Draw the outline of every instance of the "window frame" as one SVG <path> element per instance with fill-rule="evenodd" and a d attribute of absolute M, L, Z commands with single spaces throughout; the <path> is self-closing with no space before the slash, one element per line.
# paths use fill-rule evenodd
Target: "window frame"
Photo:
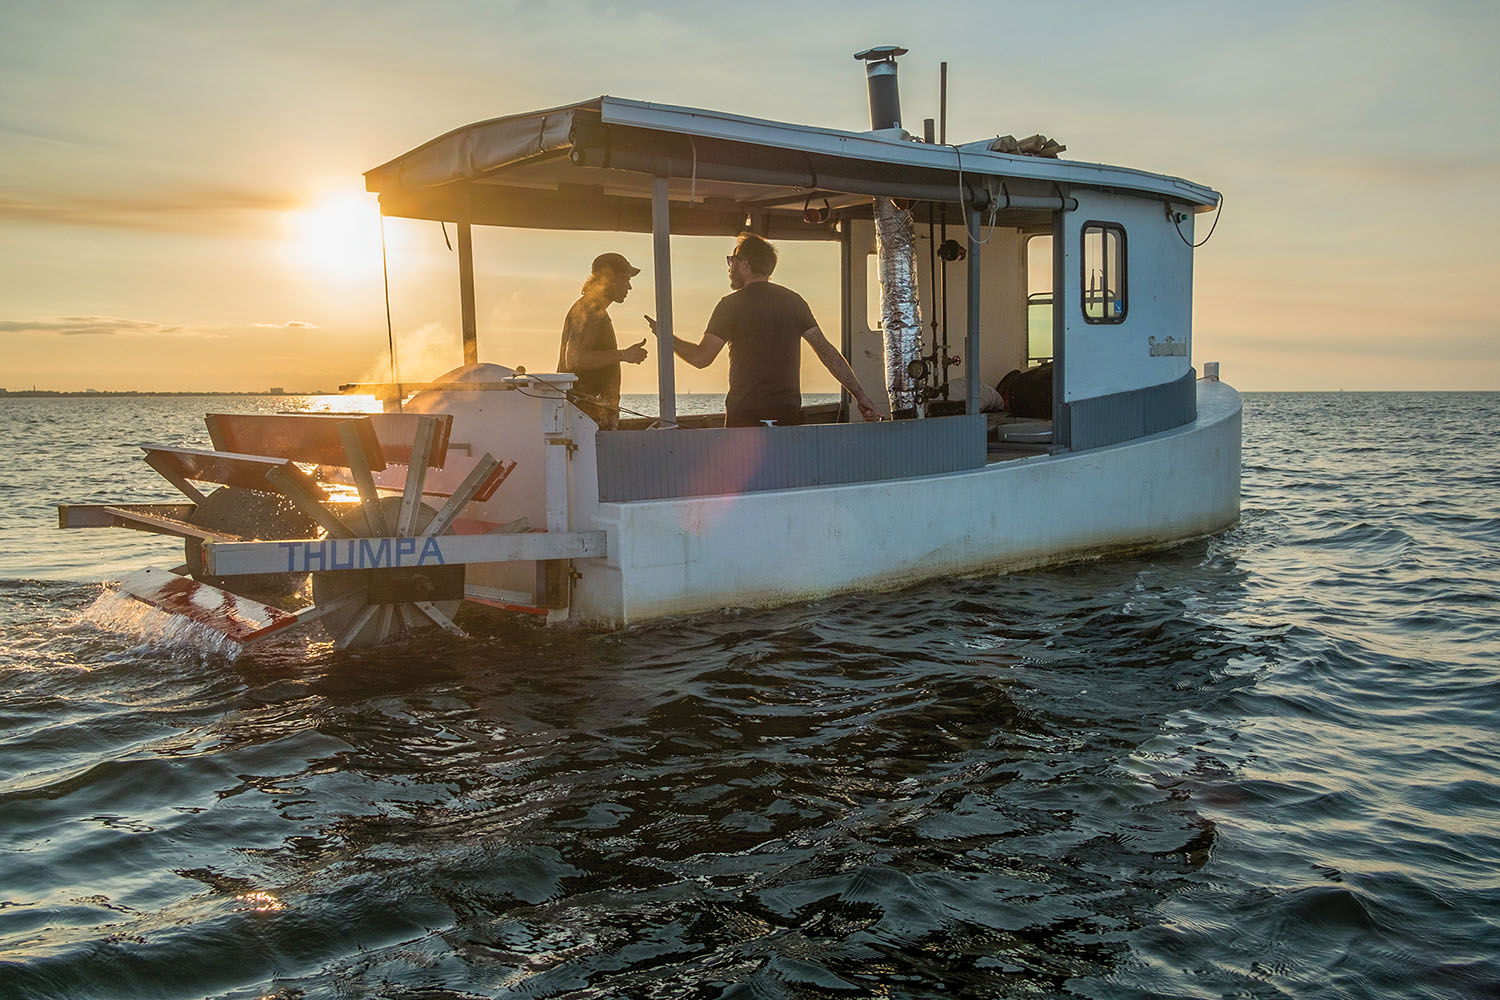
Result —
<path fill-rule="evenodd" d="M 1080 310 L 1086 323 L 1094 325 L 1115 325 L 1125 322 L 1128 315 L 1129 302 L 1128 285 L 1128 250 L 1126 229 L 1122 223 L 1104 220 L 1087 220 L 1080 225 L 1079 234 L 1079 294 Z M 1089 312 L 1088 289 L 1089 271 L 1086 246 L 1089 229 L 1101 230 L 1101 271 L 1107 280 L 1109 257 L 1107 251 L 1107 237 L 1110 232 L 1117 234 L 1119 247 L 1118 260 L 1119 286 L 1115 293 L 1121 308 L 1117 315 L 1090 316 Z M 1109 302 L 1106 289 L 1105 305 Z"/>
<path fill-rule="evenodd" d="M 1049 331 L 1045 354 L 1037 355 L 1031 352 L 1031 328 L 1032 310 L 1042 306 L 1052 309 L 1056 308 L 1056 297 L 1055 250 L 1048 246 L 1047 267 L 1036 270 L 1046 272 L 1048 289 L 1044 291 L 1031 291 L 1032 268 L 1031 249 L 1033 241 L 1044 238 L 1055 242 L 1055 234 L 1051 230 L 1026 233 L 1023 238 L 1022 256 L 1026 266 L 1024 282 L 1026 294 L 1026 360 L 1028 367 L 1055 360 L 1054 333 Z"/>

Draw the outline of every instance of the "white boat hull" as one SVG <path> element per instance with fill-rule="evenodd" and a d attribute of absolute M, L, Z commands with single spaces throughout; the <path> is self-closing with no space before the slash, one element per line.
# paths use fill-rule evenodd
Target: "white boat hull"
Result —
<path fill-rule="evenodd" d="M 1197 420 L 1183 427 L 1109 447 L 996 462 L 980 469 L 936 476 L 736 495 L 598 504 L 592 526 L 607 532 L 607 556 L 578 562 L 571 617 L 600 625 L 622 626 L 657 617 L 723 608 L 779 604 L 849 591 L 883 589 L 942 576 L 1011 571 L 1167 546 L 1228 527 L 1239 518 L 1241 410 L 1238 392 L 1224 383 L 1199 382 Z"/>

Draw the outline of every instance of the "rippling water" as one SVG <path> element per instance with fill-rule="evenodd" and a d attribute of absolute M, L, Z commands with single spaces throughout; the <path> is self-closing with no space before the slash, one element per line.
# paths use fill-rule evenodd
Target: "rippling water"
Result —
<path fill-rule="evenodd" d="M 9 997 L 1054 997 L 1500 997 L 1500 448 L 1500 394 L 1253 394 L 1246 396 L 1243 522 L 1219 537 L 1149 557 L 990 578 L 963 579 L 753 613 L 724 613 L 596 635 L 489 617 L 465 621 L 477 636 L 345 655 L 306 640 L 229 658 L 111 618 L 99 582 L 142 564 L 171 565 L 180 551 L 172 542 L 112 532 L 57 532 L 52 502 L 165 498 L 133 445 L 140 439 L 201 443 L 203 409 L 282 406 L 266 399 L 0 400 L 7 474 L 0 497 L 0 996 Z"/>

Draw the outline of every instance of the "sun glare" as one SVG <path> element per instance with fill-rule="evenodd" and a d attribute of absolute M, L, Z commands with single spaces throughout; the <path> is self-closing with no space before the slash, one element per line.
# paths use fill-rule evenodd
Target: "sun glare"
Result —
<path fill-rule="evenodd" d="M 378 277 L 380 266 L 380 234 L 378 208 L 374 196 L 357 191 L 344 191 L 328 195 L 294 215 L 294 228 L 299 260 L 328 276 L 346 279 Z"/>

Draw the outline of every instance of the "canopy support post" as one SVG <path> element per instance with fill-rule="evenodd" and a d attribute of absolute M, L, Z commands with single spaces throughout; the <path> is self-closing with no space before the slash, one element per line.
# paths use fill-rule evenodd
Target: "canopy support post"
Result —
<path fill-rule="evenodd" d="M 667 176 L 658 175 L 653 178 L 652 200 L 653 264 L 654 268 L 660 426 L 669 427 L 676 425 L 675 400 L 675 362 L 670 263 L 670 217 Z"/>
<path fill-rule="evenodd" d="M 1074 240 L 1075 229 L 1070 228 L 1067 218 L 1068 209 L 1065 205 L 1052 214 L 1053 255 L 1052 268 L 1053 308 L 1052 329 L 1053 381 L 1053 420 L 1052 453 L 1057 453 L 1071 450 L 1071 412 L 1067 400 L 1067 367 L 1066 358 L 1068 301 L 1070 288 L 1067 269 L 1069 241 Z M 1077 295 L 1081 298 L 1083 293 L 1080 280 Z M 1081 248 L 1081 241 L 1075 245 Z"/>
<path fill-rule="evenodd" d="M 853 258 L 852 241 L 849 220 L 841 220 L 839 230 L 840 252 L 840 294 L 841 304 L 840 327 L 840 350 L 846 361 L 852 361 L 853 309 L 852 278 Z M 850 422 L 852 418 L 852 398 L 847 389 L 841 386 L 838 422 Z"/>
<path fill-rule="evenodd" d="M 464 365 L 477 365 L 477 329 L 471 223 L 461 220 L 457 224 L 462 329 Z"/>
<path fill-rule="evenodd" d="M 968 242 L 966 294 L 967 304 L 967 322 L 965 358 L 966 413 L 972 415 L 979 413 L 979 378 L 980 281 L 981 217 L 980 211 L 971 205 L 968 209 L 967 232 L 972 235 Z"/>

